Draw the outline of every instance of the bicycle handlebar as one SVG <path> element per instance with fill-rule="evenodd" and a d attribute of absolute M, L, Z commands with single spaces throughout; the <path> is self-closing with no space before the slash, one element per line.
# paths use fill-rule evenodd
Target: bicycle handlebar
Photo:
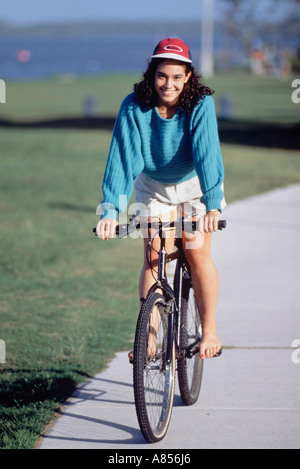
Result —
<path fill-rule="evenodd" d="M 190 233 L 195 232 L 200 221 L 198 220 L 188 221 L 187 219 L 183 219 L 169 223 L 170 222 L 159 222 L 161 221 L 153 222 L 140 222 L 137 218 L 133 218 L 129 224 L 121 224 L 116 227 L 116 232 L 117 236 L 121 239 L 127 236 L 136 230 L 143 228 L 153 228 L 157 230 L 168 227 L 173 227 L 177 225 L 181 222 L 181 229 Z M 218 230 L 222 230 L 226 228 L 226 220 L 219 220 L 218 225 Z M 95 236 L 97 236 L 96 229 L 97 228 L 93 228 L 93 232 L 95 233 Z"/>

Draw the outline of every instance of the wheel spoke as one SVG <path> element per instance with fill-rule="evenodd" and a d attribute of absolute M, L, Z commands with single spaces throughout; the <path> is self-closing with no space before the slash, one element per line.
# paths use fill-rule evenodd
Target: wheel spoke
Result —
<path fill-rule="evenodd" d="M 192 405 L 197 401 L 200 390 L 203 370 L 203 360 L 200 359 L 198 351 L 198 345 L 201 340 L 202 335 L 202 331 L 199 310 L 195 298 L 194 291 L 190 282 L 185 282 L 183 288 L 181 308 L 180 348 L 183 352 L 183 358 L 178 361 L 178 376 L 181 395 L 183 402 L 187 405 Z M 185 355 L 184 351 L 189 347 L 191 347 Z"/>
<path fill-rule="evenodd" d="M 165 434 L 167 430 L 173 405 L 175 370 L 174 357 L 171 366 L 166 367 L 166 349 L 168 341 L 168 330 L 169 324 L 168 317 L 164 311 L 165 301 L 161 295 L 155 293 L 150 295 L 143 305 L 141 311 L 136 334 L 135 351 L 137 355 L 136 364 L 134 367 L 134 378 L 135 398 L 137 414 L 142 432 L 148 441 L 154 442 L 160 440 Z"/>

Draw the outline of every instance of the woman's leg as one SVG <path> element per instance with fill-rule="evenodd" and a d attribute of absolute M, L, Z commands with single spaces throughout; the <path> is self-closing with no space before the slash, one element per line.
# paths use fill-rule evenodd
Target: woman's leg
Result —
<path fill-rule="evenodd" d="M 152 246 L 151 251 L 149 247 L 149 242 L 151 237 L 154 233 L 154 229 L 151 229 L 151 233 L 150 237 L 146 236 L 144 239 L 144 260 L 142 269 L 140 277 L 139 290 L 140 298 L 146 298 L 147 294 L 149 290 L 156 281 L 156 277 L 158 265 L 158 253 L 160 249 L 160 240 L 158 234 L 152 241 Z M 166 241 L 165 246 L 166 252 L 171 253 L 174 249 L 174 236 L 175 232 L 174 228 L 165 228 L 165 239 Z M 173 210 L 172 212 L 168 212 L 160 216 L 160 220 L 163 222 L 173 221 L 176 220 L 177 215 L 177 211 Z M 158 217 L 153 218 L 154 222 L 158 220 Z M 149 261 L 151 258 L 151 267 Z"/>
<path fill-rule="evenodd" d="M 158 235 L 152 241 L 152 248 L 149 247 L 149 242 L 155 231 L 151 228 L 151 233 L 149 237 L 145 231 L 144 244 L 144 260 L 140 276 L 139 289 L 139 293 L 142 305 L 142 300 L 145 299 L 150 289 L 157 280 L 158 258 L 158 253 L 160 249 L 160 240 Z M 147 351 L 150 356 L 154 356 L 156 353 L 156 335 L 160 321 L 160 313 L 154 310 L 151 317 L 150 322 L 151 331 L 149 335 L 148 344 L 148 349 Z M 170 253 L 174 250 L 174 236 L 175 230 L 172 228 L 165 230 L 165 236 L 166 242 L 165 247 L 167 252 Z M 160 216 L 160 220 L 164 222 L 176 220 L 176 211 L 172 211 Z M 133 362 L 133 351 L 130 351 L 128 355 L 130 362 Z M 158 216 L 152 219 L 154 222 L 158 220 Z M 152 222 L 150 218 L 148 222 Z M 149 262 L 151 259 L 151 267 Z"/>
<path fill-rule="evenodd" d="M 216 316 L 216 312 L 218 296 L 218 273 L 211 257 L 211 247 L 212 233 L 196 233 L 193 237 L 183 234 L 183 243 L 185 250 L 185 254 L 190 265 L 193 285 L 197 302 L 200 312 L 203 336 L 200 346 L 200 358 L 210 358 L 217 354 L 222 347 L 217 335 Z"/>

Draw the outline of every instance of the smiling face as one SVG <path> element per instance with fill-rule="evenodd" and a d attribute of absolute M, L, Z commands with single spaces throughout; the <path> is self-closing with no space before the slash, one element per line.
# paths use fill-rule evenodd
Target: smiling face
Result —
<path fill-rule="evenodd" d="M 173 60 L 166 60 L 158 65 L 155 76 L 155 89 L 158 95 L 159 99 L 159 106 L 164 106 L 168 107 L 176 105 L 183 90 L 185 85 L 188 81 L 192 72 L 186 73 L 186 67 L 178 62 Z"/>

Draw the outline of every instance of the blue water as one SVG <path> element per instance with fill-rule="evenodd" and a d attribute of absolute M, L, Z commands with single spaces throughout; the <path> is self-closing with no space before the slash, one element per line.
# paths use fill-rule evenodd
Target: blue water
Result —
<path fill-rule="evenodd" d="M 105 39 L 85 38 L 40 38 L 19 37 L 15 38 L 0 38 L 0 77 L 5 80 L 17 80 L 40 79 L 59 74 L 84 74 L 118 72 L 122 71 L 127 72 L 135 71 L 144 67 L 145 62 L 145 58 L 149 52 L 149 48 L 147 44 L 139 43 L 139 46 L 132 51 L 132 46 L 126 43 L 126 39 L 121 41 L 110 41 L 108 46 Z M 26 62 L 19 62 L 16 57 L 17 52 L 22 49 L 26 49 L 31 51 L 31 59 Z"/>
<path fill-rule="evenodd" d="M 154 40 L 150 37 L 123 37 L 110 39 L 89 37 L 73 38 L 51 38 L 47 37 L 37 38 L 24 37 L 6 38 L 0 37 L 0 78 L 7 80 L 19 80 L 40 79 L 59 74 L 97 74 L 131 72 L 139 72 L 147 67 L 147 59 L 151 54 L 155 44 Z M 31 60 L 25 62 L 17 61 L 16 54 L 21 49 L 31 50 Z"/>
<path fill-rule="evenodd" d="M 6 37 L 0 36 L 0 78 L 7 80 L 20 80 L 41 79 L 60 74 L 69 74 L 82 75 L 116 73 L 139 73 L 147 68 L 147 62 L 161 37 L 156 34 L 139 34 L 138 36 L 132 35 L 117 36 L 81 37 L 30 37 L 26 36 L 12 37 Z M 192 51 L 194 64 L 198 69 L 200 54 L 200 35 L 190 34 L 187 40 Z M 19 62 L 16 57 L 17 52 L 23 49 L 29 50 L 32 55 L 28 62 Z M 223 47 L 222 39 L 216 38 L 216 49 L 220 51 Z M 240 50 L 236 50 L 236 60 L 240 60 L 242 55 Z M 234 44 L 229 42 L 229 46 L 234 48 Z"/>
<path fill-rule="evenodd" d="M 159 39 L 155 34 L 139 34 L 141 35 L 109 36 L 101 35 L 97 37 L 34 37 L 24 36 L 8 37 L 0 36 L 0 79 L 7 80 L 21 80 L 42 79 L 61 74 L 85 75 L 115 73 L 139 73 L 147 67 L 147 61 Z M 246 59 L 244 51 L 238 41 L 227 37 L 225 42 L 221 34 L 216 34 L 215 41 L 215 58 L 218 66 L 222 68 L 224 64 L 224 57 L 229 55 L 224 53 L 224 42 L 227 50 L 234 51 L 230 60 L 226 59 L 225 67 L 230 67 L 244 64 Z M 192 34 L 186 39 L 192 50 L 195 67 L 199 68 L 200 46 L 200 37 Z M 31 53 L 31 59 L 27 62 L 19 62 L 15 56 L 20 49 L 28 49 Z"/>

